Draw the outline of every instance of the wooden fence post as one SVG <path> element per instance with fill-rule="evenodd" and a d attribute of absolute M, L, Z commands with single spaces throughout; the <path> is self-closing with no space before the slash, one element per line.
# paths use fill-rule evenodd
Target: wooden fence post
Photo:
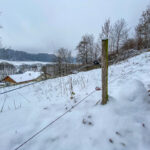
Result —
<path fill-rule="evenodd" d="M 102 53 L 101 58 L 102 56 L 101 60 L 102 66 L 102 100 L 101 104 L 103 105 L 107 103 L 108 99 L 108 39 L 104 39 L 103 41 L 102 39 Z"/>

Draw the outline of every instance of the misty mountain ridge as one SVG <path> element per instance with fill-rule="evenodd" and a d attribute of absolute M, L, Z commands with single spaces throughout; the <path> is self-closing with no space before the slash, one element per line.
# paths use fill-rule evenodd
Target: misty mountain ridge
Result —
<path fill-rule="evenodd" d="M 8 49 L 2 48 L 0 50 L 0 59 L 11 61 L 34 61 L 49 62 L 56 62 L 57 58 L 56 55 L 52 54 L 44 53 L 40 53 L 34 54 L 22 51 L 17 51 L 12 49 Z"/>

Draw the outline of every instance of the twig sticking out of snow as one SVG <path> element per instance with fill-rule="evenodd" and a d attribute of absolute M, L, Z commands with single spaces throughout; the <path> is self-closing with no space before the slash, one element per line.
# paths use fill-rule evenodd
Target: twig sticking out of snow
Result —
<path fill-rule="evenodd" d="M 5 98 L 2 105 L 0 112 L 3 112 L 4 107 L 6 100 L 6 96 Z"/>

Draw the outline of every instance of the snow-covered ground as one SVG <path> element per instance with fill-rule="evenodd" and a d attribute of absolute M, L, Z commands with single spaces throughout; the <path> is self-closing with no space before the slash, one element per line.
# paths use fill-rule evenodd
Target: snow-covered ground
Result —
<path fill-rule="evenodd" d="M 21 147 L 20 150 L 136 150 L 149 150 L 150 146 L 150 98 L 148 91 L 150 88 L 150 52 L 148 52 L 109 67 L 109 102 L 104 106 L 99 104 L 98 101 L 101 100 L 101 91 L 96 91 L 87 98 L 87 99 L 49 127 L 36 137 Z M 96 86 L 101 86 L 101 68 L 86 72 L 82 72 L 64 77 L 52 79 L 35 84 L 0 96 L 0 150 L 13 150 L 22 143 L 48 124 L 85 97 L 94 90 Z M 0 89 L 0 93 L 9 89 Z M 71 87 L 73 87 L 74 96 L 72 93 Z"/>
<path fill-rule="evenodd" d="M 29 65 L 40 64 L 44 64 L 42 65 L 47 64 L 56 64 L 53 62 L 48 62 L 34 61 L 9 61 L 0 59 L 0 64 L 2 62 L 6 62 L 12 64 L 16 66 L 19 66 L 24 64 Z"/>

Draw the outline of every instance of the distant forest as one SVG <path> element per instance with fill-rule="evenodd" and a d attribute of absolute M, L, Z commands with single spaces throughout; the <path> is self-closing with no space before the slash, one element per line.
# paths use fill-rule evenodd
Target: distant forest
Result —
<path fill-rule="evenodd" d="M 1 48 L 0 51 L 0 59 L 12 61 L 35 61 L 50 62 L 55 62 L 57 61 L 57 57 L 53 54 L 42 53 L 34 54 L 29 53 L 21 51 L 17 51 L 10 49 Z"/>

